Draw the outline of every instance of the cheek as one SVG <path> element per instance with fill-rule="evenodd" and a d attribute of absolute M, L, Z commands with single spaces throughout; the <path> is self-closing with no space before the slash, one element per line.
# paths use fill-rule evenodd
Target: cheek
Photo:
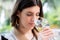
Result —
<path fill-rule="evenodd" d="M 24 27 L 28 26 L 29 20 L 30 19 L 26 16 L 22 16 L 21 18 L 21 22 Z"/>
<path fill-rule="evenodd" d="M 28 29 L 32 29 L 34 25 L 30 25 L 29 23 L 31 22 L 31 17 L 28 17 L 26 16 L 22 18 L 21 21 L 24 28 Z"/>

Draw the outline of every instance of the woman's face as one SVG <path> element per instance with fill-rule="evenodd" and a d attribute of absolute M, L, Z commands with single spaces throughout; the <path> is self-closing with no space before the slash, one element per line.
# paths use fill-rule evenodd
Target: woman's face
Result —
<path fill-rule="evenodd" d="M 34 28 L 35 24 L 34 25 L 34 20 L 39 18 L 40 8 L 39 6 L 35 6 L 27 8 L 26 8 L 21 11 L 23 12 L 18 12 L 19 14 L 18 15 L 20 19 L 20 21 L 19 19 L 20 25 L 21 27 L 20 28 L 22 27 L 26 29 L 30 29 L 29 30 Z"/>

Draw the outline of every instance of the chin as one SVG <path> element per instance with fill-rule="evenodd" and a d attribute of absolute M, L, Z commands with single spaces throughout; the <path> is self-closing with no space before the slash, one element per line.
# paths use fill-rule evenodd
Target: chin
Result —
<path fill-rule="evenodd" d="M 35 27 L 33 26 L 28 27 L 31 29 L 32 29 Z"/>

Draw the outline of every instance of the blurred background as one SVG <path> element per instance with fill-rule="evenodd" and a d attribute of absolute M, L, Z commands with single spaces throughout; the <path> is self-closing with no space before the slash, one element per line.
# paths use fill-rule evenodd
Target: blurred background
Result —
<path fill-rule="evenodd" d="M 41 0 L 43 5 L 43 8 L 44 16 L 48 21 L 50 25 L 50 28 L 55 29 L 60 29 L 60 0 Z M 17 0 L 0 0 L 0 33 L 2 33 L 10 31 L 12 29 L 10 19 L 13 7 L 16 1 Z"/>

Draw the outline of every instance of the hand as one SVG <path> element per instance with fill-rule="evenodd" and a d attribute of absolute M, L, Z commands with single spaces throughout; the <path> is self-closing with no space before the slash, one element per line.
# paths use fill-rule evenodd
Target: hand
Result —
<path fill-rule="evenodd" d="M 42 37 L 42 40 L 49 40 L 52 36 L 53 38 L 53 33 L 51 29 L 46 27 L 47 28 L 42 28 L 44 29 L 40 32 L 40 36 Z"/>

